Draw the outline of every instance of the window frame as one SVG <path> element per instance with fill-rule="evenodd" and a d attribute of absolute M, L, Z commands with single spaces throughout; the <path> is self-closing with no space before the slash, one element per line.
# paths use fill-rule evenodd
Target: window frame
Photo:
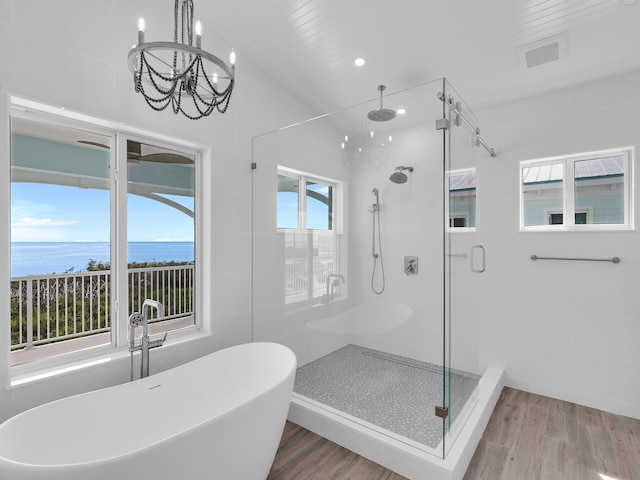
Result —
<path fill-rule="evenodd" d="M 285 235 L 292 232 L 294 236 L 299 235 L 307 239 L 309 235 L 329 235 L 333 237 L 334 250 L 333 255 L 334 264 L 339 266 L 341 262 L 338 237 L 342 230 L 342 193 L 343 183 L 340 181 L 290 168 L 278 165 L 276 169 L 276 177 L 285 176 L 298 179 L 298 222 L 296 228 L 286 227 L 278 227 L 276 219 L 276 230 L 278 234 Z M 313 229 L 307 228 L 307 182 L 318 183 L 330 186 L 332 191 L 330 216 L 331 220 L 329 229 Z M 315 272 L 312 267 L 308 273 L 308 288 L 303 292 L 290 296 L 288 301 L 285 294 L 285 308 L 295 310 L 315 304 L 323 298 L 314 294 L 313 279 Z M 309 265 L 313 265 L 313 252 L 310 248 L 307 257 Z M 278 208 L 277 201 L 278 188 L 276 183 L 276 217 Z"/>
<path fill-rule="evenodd" d="M 339 193 L 341 182 L 317 175 L 308 173 L 282 166 L 277 166 L 277 172 L 276 176 L 285 176 L 298 179 L 298 209 L 297 228 L 285 227 L 277 227 L 277 231 L 282 231 L 293 230 L 303 232 L 310 230 L 324 231 L 328 232 L 339 233 L 338 228 L 341 222 L 340 216 L 337 216 L 338 206 L 340 197 Z M 318 183 L 324 184 L 332 187 L 331 209 L 329 213 L 331 220 L 331 228 L 327 229 L 311 229 L 307 228 L 307 201 L 306 188 L 307 182 Z M 277 184 L 276 186 L 276 204 L 277 202 Z M 276 215 L 277 213 L 277 203 L 276 205 Z"/>
<path fill-rule="evenodd" d="M 520 161 L 519 166 L 519 231 L 524 232 L 575 231 L 611 231 L 634 230 L 634 210 L 633 206 L 634 186 L 634 169 L 635 147 L 629 146 L 609 149 L 537 159 Z M 621 155 L 624 159 L 623 190 L 623 223 L 575 224 L 575 213 L 587 213 L 587 218 L 593 218 L 593 209 L 589 207 L 575 208 L 575 164 L 581 161 L 605 158 Z M 545 219 L 552 213 L 563 213 L 563 224 L 551 225 L 525 225 L 524 211 L 525 205 L 524 195 L 525 191 L 524 177 L 523 173 L 526 167 L 537 166 L 553 165 L 561 164 L 563 168 L 563 178 L 559 182 L 562 186 L 562 211 L 552 207 L 545 208 L 543 212 Z"/>
<path fill-rule="evenodd" d="M 8 368 L 8 387 L 12 388 L 61 374 L 114 361 L 129 355 L 127 328 L 128 312 L 127 265 L 127 140 L 142 141 L 190 155 L 194 157 L 195 216 L 194 220 L 195 278 L 193 325 L 171 332 L 165 345 L 192 340 L 211 333 L 211 325 L 201 320 L 210 317 L 208 305 L 204 305 L 202 292 L 208 288 L 207 276 L 210 269 L 202 260 L 207 254 L 209 243 L 203 206 L 211 203 L 205 179 L 212 172 L 207 161 L 212 156 L 210 147 L 163 134 L 54 107 L 7 94 L 3 101 L 6 117 L 6 133 L 7 143 L 5 164 L 7 193 L 4 199 L 6 204 L 5 223 L 9 225 L 11 202 L 10 192 L 11 180 L 10 142 L 11 128 L 10 118 L 14 116 L 96 133 L 110 138 L 109 164 L 111 252 L 111 263 L 117 267 L 112 279 L 110 304 L 111 314 L 111 341 L 102 345 L 36 360 L 25 364 L 10 366 L 10 335 L 0 350 Z M 6 323 L 11 321 L 9 297 L 0 300 L 0 307 L 5 313 Z M 10 238 L 3 249 L 6 262 L 10 262 Z M 11 282 L 10 268 L 1 282 Z"/>

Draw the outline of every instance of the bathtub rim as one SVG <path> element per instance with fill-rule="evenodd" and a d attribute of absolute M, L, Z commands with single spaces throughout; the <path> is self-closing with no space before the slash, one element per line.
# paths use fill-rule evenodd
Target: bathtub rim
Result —
<path fill-rule="evenodd" d="M 19 420 L 34 410 L 50 407 L 71 398 L 87 397 L 135 383 L 154 383 L 161 376 L 166 373 L 186 366 L 204 362 L 210 357 L 229 350 L 253 349 L 259 346 L 269 345 L 271 350 L 280 350 L 292 363 L 286 366 L 290 369 L 278 381 L 271 384 L 269 388 L 249 397 L 243 398 L 241 402 L 235 404 L 231 407 L 218 411 L 215 416 L 209 418 L 204 422 L 186 428 L 153 442 L 146 444 L 139 448 L 129 450 L 124 453 L 109 456 L 84 462 L 80 462 L 53 464 L 44 464 L 29 463 L 8 458 L 0 452 L 0 464 L 4 463 L 20 467 L 56 469 L 69 468 L 83 468 L 87 466 L 104 465 L 117 460 L 126 458 L 151 449 L 159 444 L 169 441 L 177 440 L 210 423 L 236 409 L 243 407 L 249 403 L 259 399 L 288 381 L 293 385 L 297 364 L 297 359 L 294 352 L 287 346 L 273 342 L 249 342 L 221 349 L 142 379 L 137 379 L 132 382 L 126 382 L 115 385 L 65 397 L 31 408 L 13 416 L 0 424 L 0 436 L 2 433 L 4 425 Z"/>

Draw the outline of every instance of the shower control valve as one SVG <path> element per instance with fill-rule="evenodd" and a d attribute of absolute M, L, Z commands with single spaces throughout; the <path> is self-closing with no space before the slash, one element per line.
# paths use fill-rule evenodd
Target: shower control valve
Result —
<path fill-rule="evenodd" d="M 407 275 L 413 275 L 418 273 L 418 257 L 416 256 L 405 256 L 404 259 L 404 273 Z"/>

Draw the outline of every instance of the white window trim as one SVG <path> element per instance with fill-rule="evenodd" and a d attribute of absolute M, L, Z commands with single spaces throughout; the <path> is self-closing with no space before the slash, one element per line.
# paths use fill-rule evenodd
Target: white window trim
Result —
<path fill-rule="evenodd" d="M 634 169 L 635 147 L 631 146 L 624 147 L 538 159 L 521 161 L 519 167 L 519 195 L 520 211 L 519 228 L 521 232 L 568 231 L 615 231 L 634 230 L 634 208 L 633 203 L 634 189 Z M 620 224 L 597 224 L 575 225 L 575 212 L 574 195 L 575 189 L 574 166 L 576 162 L 602 157 L 619 156 L 623 155 L 625 159 L 624 188 L 624 216 L 625 222 Z M 563 176 L 562 185 L 564 225 L 546 225 L 524 226 L 524 193 L 523 170 L 528 166 L 539 166 L 563 163 Z"/>
<path fill-rule="evenodd" d="M 202 319 L 212 319 L 210 305 L 203 301 L 203 292 L 210 290 L 210 263 L 205 260 L 210 257 L 210 219 L 203 212 L 203 207 L 212 203 L 208 179 L 211 174 L 211 147 L 136 127 L 83 114 L 25 99 L 7 94 L 1 98 L 5 129 L 6 149 L 1 155 L 6 155 L 4 185 L 6 210 L 0 217 L 8 226 L 10 215 L 10 121 L 10 115 L 55 123 L 72 128 L 89 130 L 110 137 L 112 145 L 111 155 L 115 155 L 116 148 L 120 149 L 118 171 L 126 164 L 126 139 L 138 139 L 195 156 L 196 167 L 195 180 L 196 184 L 195 213 L 195 256 L 200 260 L 196 265 L 196 283 L 194 305 L 195 322 L 193 326 L 170 332 L 164 346 L 197 340 L 212 333 L 211 321 L 203 322 Z M 5 341 L 0 349 L 1 358 L 5 359 L 7 389 L 48 379 L 52 377 L 122 359 L 129 355 L 126 323 L 128 315 L 125 301 L 120 305 L 116 304 L 116 299 L 112 296 L 112 328 L 111 343 L 52 357 L 21 365 L 10 366 L 10 341 Z M 111 188 L 119 182 L 112 194 L 112 229 L 126 206 L 126 185 L 119 173 L 111 173 Z M 0 311 L 5 312 L 6 322 L 10 322 L 10 302 L 8 297 L 0 299 Z M 10 260 L 10 241 L 8 237 L 0 246 L 8 266 Z M 7 284 L 6 292 L 10 287 L 10 275 L 6 274 L 0 281 L 0 285 Z"/>

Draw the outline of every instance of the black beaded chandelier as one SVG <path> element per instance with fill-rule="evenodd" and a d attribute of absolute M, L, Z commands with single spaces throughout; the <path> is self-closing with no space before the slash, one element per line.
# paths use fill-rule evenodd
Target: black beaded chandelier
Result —
<path fill-rule="evenodd" d="M 219 58 L 201 49 L 202 26 L 198 18 L 194 28 L 193 0 L 175 0 L 174 21 L 174 42 L 145 42 L 144 36 L 145 26 L 144 18 L 140 18 L 138 24 L 138 44 L 129 51 L 128 57 L 129 67 L 133 74 L 135 92 L 141 93 L 150 107 L 157 111 L 162 111 L 170 105 L 175 115 L 179 112 L 194 120 L 210 115 L 215 109 L 222 114 L 226 112 L 234 85 L 235 69 L 235 52 L 231 50 L 229 66 Z M 195 46 L 192 44 L 195 32 Z"/>

